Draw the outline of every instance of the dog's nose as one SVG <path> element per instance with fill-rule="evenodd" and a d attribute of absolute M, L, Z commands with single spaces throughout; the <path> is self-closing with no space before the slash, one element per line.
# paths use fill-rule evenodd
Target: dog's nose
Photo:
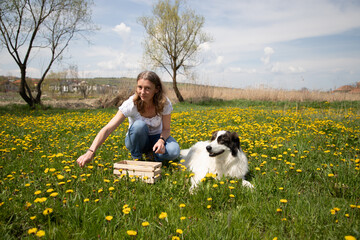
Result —
<path fill-rule="evenodd" d="M 209 144 L 207 147 L 206 145 L 206 149 L 209 153 L 212 149 L 212 148 Z"/>

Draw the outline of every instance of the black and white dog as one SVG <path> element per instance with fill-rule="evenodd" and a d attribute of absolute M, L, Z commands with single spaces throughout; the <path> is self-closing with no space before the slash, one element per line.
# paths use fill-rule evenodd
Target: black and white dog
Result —
<path fill-rule="evenodd" d="M 242 179 L 242 185 L 253 189 L 253 185 L 244 179 L 248 171 L 248 161 L 246 156 L 240 147 L 240 143 L 239 138 L 236 132 L 222 131 L 217 131 L 212 134 L 211 141 L 198 142 L 189 149 L 181 150 L 180 155 L 185 160 L 184 165 L 193 172 L 191 191 L 196 187 L 199 182 L 205 177 L 207 173 L 211 173 L 216 174 L 218 179 L 222 177 L 222 176 L 231 177 Z"/>

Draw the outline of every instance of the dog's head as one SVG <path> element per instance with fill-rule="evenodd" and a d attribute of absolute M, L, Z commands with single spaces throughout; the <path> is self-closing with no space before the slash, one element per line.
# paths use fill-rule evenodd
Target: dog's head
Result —
<path fill-rule="evenodd" d="M 215 157 L 225 152 L 226 151 L 230 151 L 233 156 L 236 156 L 240 148 L 240 143 L 238 135 L 236 132 L 222 131 L 217 131 L 212 133 L 212 135 L 210 144 L 206 146 L 206 149 L 209 153 L 210 158 L 211 157 Z"/>

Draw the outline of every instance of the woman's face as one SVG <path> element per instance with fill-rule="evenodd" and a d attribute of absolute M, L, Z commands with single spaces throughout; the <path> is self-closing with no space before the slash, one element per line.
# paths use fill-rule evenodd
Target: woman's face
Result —
<path fill-rule="evenodd" d="M 143 102 L 152 102 L 154 96 L 158 91 L 158 89 L 156 89 L 155 84 L 148 80 L 140 79 L 137 82 L 137 90 L 136 88 L 137 93 Z"/>

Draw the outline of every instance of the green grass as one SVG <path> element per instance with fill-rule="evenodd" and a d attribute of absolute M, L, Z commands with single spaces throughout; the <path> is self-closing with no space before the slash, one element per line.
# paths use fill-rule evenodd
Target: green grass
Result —
<path fill-rule="evenodd" d="M 353 236 L 360 240 L 360 156 L 360 107 L 358 102 L 320 103 L 226 101 L 213 101 L 194 104 L 184 103 L 175 105 L 172 117 L 172 134 L 184 149 L 198 141 L 210 139 L 212 131 L 223 129 L 238 132 L 242 147 L 248 157 L 250 172 L 247 179 L 256 187 L 254 191 L 243 188 L 240 180 L 224 178 L 217 180 L 208 177 L 193 195 L 189 193 L 189 171 L 184 170 L 179 162 L 166 163 L 162 170 L 162 179 L 154 185 L 149 185 L 135 179 L 126 178 L 119 179 L 112 174 L 113 163 L 130 157 L 124 145 L 124 138 L 128 126 L 127 121 L 113 133 L 98 151 L 92 163 L 83 169 L 79 168 L 75 161 L 90 145 L 96 134 L 116 113 L 116 109 L 96 110 L 75 110 L 53 109 L 32 111 L 24 107 L 15 106 L 0 108 L 0 188 L 0 233 L 3 239 L 36 239 L 44 230 L 45 239 L 165 239 L 246 239 L 343 239 L 347 236 Z M 136 236 L 129 236 L 127 230 L 136 230 Z M 168 215 L 165 219 L 158 218 L 163 211 Z M 53 212 L 44 215 L 45 208 L 50 208 Z M 27 232 L 33 228 L 37 228 L 34 235 Z M 111 221 L 106 220 L 106 216 L 113 216 Z M 150 226 L 142 226 L 147 221 Z"/>

